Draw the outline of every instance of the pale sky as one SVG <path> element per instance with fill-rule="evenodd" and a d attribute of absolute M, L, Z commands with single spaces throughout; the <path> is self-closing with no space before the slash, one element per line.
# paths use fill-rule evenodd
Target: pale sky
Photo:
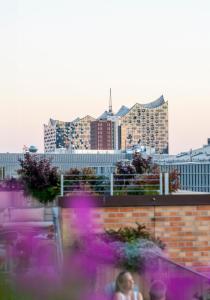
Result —
<path fill-rule="evenodd" d="M 142 103 L 152 102 L 163 94 L 169 105 L 169 145 L 171 154 L 202 146 L 210 135 L 209 117 L 210 107 L 210 0 L 60 0 L 0 0 L 0 92 L 1 106 L 0 129 L 0 152 L 21 152 L 24 144 L 37 146 L 43 152 L 43 124 L 48 122 L 50 117 L 68 122 L 78 117 L 83 117 L 88 114 L 97 118 L 108 106 L 109 88 L 112 88 L 113 107 L 116 112 L 121 105 L 132 106 L 137 102 Z"/>

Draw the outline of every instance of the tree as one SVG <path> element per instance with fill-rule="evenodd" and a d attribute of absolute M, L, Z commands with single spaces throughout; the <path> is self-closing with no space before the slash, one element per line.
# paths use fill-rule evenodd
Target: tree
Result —
<path fill-rule="evenodd" d="M 132 161 L 132 165 L 135 167 L 136 173 L 140 174 L 149 173 L 151 172 L 154 166 L 154 164 L 152 162 L 152 158 L 150 156 L 147 158 L 143 158 L 141 154 L 137 152 L 136 151 L 133 155 Z"/>
<path fill-rule="evenodd" d="M 44 157 L 40 157 L 36 154 L 24 153 L 24 159 L 19 159 L 21 169 L 17 170 L 24 185 L 26 193 L 31 195 L 36 198 L 42 203 L 46 203 L 54 200 L 54 198 L 58 195 L 59 191 L 59 175 L 56 167 L 51 165 L 51 160 Z"/>
<path fill-rule="evenodd" d="M 116 168 L 114 176 L 115 181 L 116 179 L 115 185 L 121 185 L 125 186 L 129 185 L 131 181 L 135 176 L 136 170 L 134 166 L 129 162 L 131 161 L 125 160 L 121 160 L 123 161 L 118 161 L 116 164 Z"/>

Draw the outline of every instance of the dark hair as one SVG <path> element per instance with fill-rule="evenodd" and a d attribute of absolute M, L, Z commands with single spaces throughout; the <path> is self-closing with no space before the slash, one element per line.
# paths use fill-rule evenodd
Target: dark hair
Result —
<path fill-rule="evenodd" d="M 159 300 L 163 298 L 161 297 L 165 297 L 166 293 L 166 285 L 164 284 L 165 283 L 159 280 L 157 280 L 153 282 L 150 288 L 150 292 L 149 292 L 151 299 L 152 300 Z"/>
<path fill-rule="evenodd" d="M 123 279 L 125 275 L 126 274 L 130 274 L 130 272 L 128 271 L 123 271 L 119 273 L 116 279 L 115 287 L 115 291 L 117 292 L 121 291 L 121 287 L 120 286 L 123 281 Z"/>

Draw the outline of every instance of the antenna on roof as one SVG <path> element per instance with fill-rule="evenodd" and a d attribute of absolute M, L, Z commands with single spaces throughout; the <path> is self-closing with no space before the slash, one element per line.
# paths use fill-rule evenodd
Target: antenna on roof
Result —
<path fill-rule="evenodd" d="M 111 89 L 110 87 L 110 91 L 109 104 L 109 113 L 112 113 L 112 100 Z"/>

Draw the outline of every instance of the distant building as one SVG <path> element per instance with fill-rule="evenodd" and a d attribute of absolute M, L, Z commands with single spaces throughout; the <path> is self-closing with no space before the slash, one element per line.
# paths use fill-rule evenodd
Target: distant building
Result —
<path fill-rule="evenodd" d="M 141 104 L 137 103 L 130 109 L 123 105 L 115 115 L 112 110 L 112 102 L 110 100 L 109 111 L 106 111 L 97 119 L 102 120 L 111 120 L 115 125 L 115 136 L 114 134 L 115 149 L 120 149 L 125 150 L 132 147 L 137 145 L 150 148 L 155 150 L 155 152 L 160 154 L 169 152 L 168 142 L 169 138 L 168 133 L 168 102 L 165 101 L 163 95 L 160 98 L 150 103 L 145 104 Z M 111 99 L 111 92 L 110 94 L 110 99 Z"/>
<path fill-rule="evenodd" d="M 104 175 L 108 176 L 115 170 L 117 161 L 122 160 L 127 158 L 127 154 L 112 150 L 106 151 L 80 150 L 76 150 L 75 149 L 76 153 L 67 153 L 62 154 L 56 153 L 51 153 L 44 154 L 40 153 L 36 154 L 38 157 L 43 158 L 43 157 L 52 159 L 52 165 L 58 167 L 59 172 L 63 173 L 71 168 L 76 168 L 80 169 L 84 168 L 89 167 L 94 169 L 97 175 Z M 0 180 L 10 177 L 17 177 L 17 170 L 21 168 L 18 159 L 24 159 L 24 153 L 0 153 Z"/>
<path fill-rule="evenodd" d="M 110 88 L 109 106 L 109 110 L 104 112 L 104 113 L 97 118 L 97 121 L 101 122 L 105 122 L 104 124 L 107 122 L 108 125 L 110 121 L 112 125 L 111 139 L 112 143 L 112 147 L 111 149 L 119 150 L 121 149 L 120 144 L 121 135 L 120 120 L 120 116 L 117 116 L 119 115 L 113 113 L 112 104 L 112 99 L 111 90 Z M 106 135 L 104 135 L 104 144 L 107 144 L 107 146 L 110 146 L 110 138 L 109 133 L 106 137 Z M 111 148 L 107 148 L 107 150 L 109 149 Z M 106 140 L 107 137 L 107 141 Z"/>
<path fill-rule="evenodd" d="M 56 149 L 61 148 L 68 148 L 70 140 L 69 141 L 70 126 L 70 122 L 66 122 L 50 119 L 48 124 L 44 126 L 44 151 L 47 153 L 51 153 L 55 151 Z"/>
<path fill-rule="evenodd" d="M 112 121 L 106 120 L 96 120 L 98 121 L 91 122 L 91 149 L 97 150 L 110 150 L 114 149 L 114 124 Z"/>
<path fill-rule="evenodd" d="M 187 162 L 205 162 L 210 161 L 210 144 L 206 144 L 201 147 L 196 149 L 189 149 L 189 151 L 184 151 L 179 153 L 175 155 L 170 155 L 166 156 L 162 155 L 161 156 L 155 155 L 154 157 L 155 161 L 162 163 L 166 163 L 173 164 Z"/>
<path fill-rule="evenodd" d="M 96 119 L 89 116 L 87 116 L 81 119 L 79 118 L 71 122 L 66 122 L 50 119 L 48 125 L 44 125 L 44 149 L 45 153 L 54 153 L 58 149 L 90 149 L 90 123 Z"/>
<path fill-rule="evenodd" d="M 137 103 L 128 111 L 125 110 L 121 117 L 121 149 L 131 148 L 134 145 L 148 146 L 155 149 L 156 153 L 168 153 L 168 102 L 165 101 L 162 95 L 160 98 L 153 102 L 146 104 L 141 104 Z"/>
<path fill-rule="evenodd" d="M 165 172 L 169 172 L 173 170 L 177 170 L 180 175 L 180 189 L 183 190 L 197 192 L 205 192 L 210 193 L 210 143 L 200 148 L 196 149 L 191 149 L 187 151 L 179 153 L 176 155 L 163 156 L 158 157 L 158 155 L 152 157 L 155 162 L 160 165 L 161 170 Z"/>
<path fill-rule="evenodd" d="M 81 119 L 79 118 L 70 123 L 69 142 L 69 146 L 68 148 L 73 150 L 82 149 L 86 150 L 91 149 L 90 138 L 90 127 L 92 122 L 96 120 L 94 118 L 90 116 L 87 116 Z"/>
<path fill-rule="evenodd" d="M 130 109 L 123 105 L 115 115 L 112 109 L 112 103 L 111 88 L 110 90 L 109 109 L 106 111 L 96 119 L 89 116 L 81 119 L 79 118 L 71 122 L 63 122 L 50 119 L 49 124 L 44 126 L 44 133 L 45 153 L 54 153 L 57 149 L 70 150 L 106 149 L 125 150 L 135 146 L 148 147 L 155 150 L 155 152 L 159 154 L 168 153 L 168 102 L 165 102 L 163 95 L 155 101 L 145 104 L 141 104 L 137 103 Z"/>

